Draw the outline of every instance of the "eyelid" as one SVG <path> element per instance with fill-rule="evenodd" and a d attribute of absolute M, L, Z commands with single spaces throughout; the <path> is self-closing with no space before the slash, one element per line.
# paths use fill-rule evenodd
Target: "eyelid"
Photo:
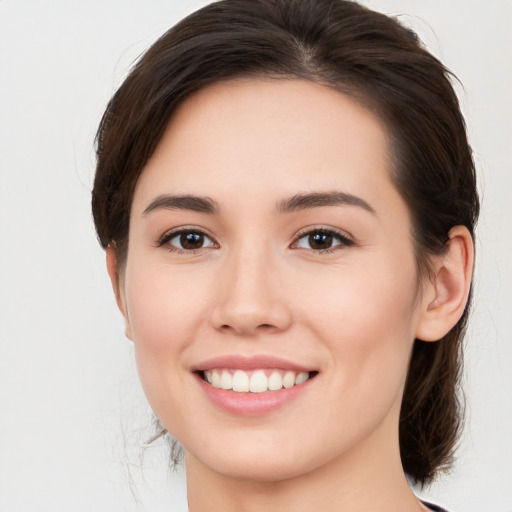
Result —
<path fill-rule="evenodd" d="M 349 247 L 355 245 L 355 242 L 349 234 L 342 230 L 324 225 L 308 226 L 302 229 L 295 235 L 289 248 L 296 249 L 303 249 L 298 247 L 294 247 L 301 238 L 316 232 L 326 233 L 338 239 L 340 244 L 328 249 L 305 249 L 313 252 L 320 253 L 333 252 L 337 248 Z M 155 245 L 158 247 L 162 247 L 167 244 L 170 240 L 179 235 L 185 233 L 198 233 L 208 238 L 212 243 L 214 247 L 205 247 L 197 249 L 189 249 L 185 250 L 174 246 L 169 245 L 170 251 L 175 252 L 192 254 L 206 249 L 215 248 L 219 248 L 219 244 L 211 234 L 206 229 L 193 225 L 186 225 L 173 228 L 165 232 L 157 241 Z"/>
<path fill-rule="evenodd" d="M 184 233 L 197 233 L 203 235 L 211 241 L 216 249 L 220 246 L 213 236 L 206 229 L 193 225 L 186 225 L 173 228 L 165 232 L 156 242 L 156 247 L 164 247 L 172 239 L 177 236 Z M 172 252 L 192 254 L 203 250 L 212 248 L 213 247 L 206 247 L 195 249 L 190 249 L 184 250 L 169 244 L 169 250 Z"/>
<path fill-rule="evenodd" d="M 338 248 L 349 247 L 355 245 L 355 242 L 351 236 L 343 230 L 323 225 L 319 225 L 315 226 L 310 226 L 302 229 L 296 234 L 290 246 L 291 248 L 300 249 L 304 248 L 295 247 L 299 240 L 306 236 L 316 232 L 325 233 L 337 238 L 341 243 L 339 245 L 326 249 L 304 249 L 317 253 L 323 253 L 332 252 Z"/>

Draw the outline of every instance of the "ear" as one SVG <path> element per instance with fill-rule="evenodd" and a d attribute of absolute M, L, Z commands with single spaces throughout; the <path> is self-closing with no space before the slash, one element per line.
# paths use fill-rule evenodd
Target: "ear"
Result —
<path fill-rule="evenodd" d="M 456 226 L 450 230 L 447 249 L 443 254 L 435 257 L 434 262 L 434 275 L 423 287 L 420 316 L 416 332 L 416 338 L 426 341 L 437 341 L 449 332 L 462 316 L 467 302 L 471 284 L 474 258 L 474 247 L 472 238 L 467 228 L 463 226 Z"/>
<path fill-rule="evenodd" d="M 106 249 L 106 259 L 107 269 L 112 285 L 116 301 L 119 309 L 124 318 L 125 324 L 125 334 L 128 339 L 132 340 L 132 334 L 125 300 L 122 274 L 118 266 L 117 251 L 112 245 L 108 245 Z"/>

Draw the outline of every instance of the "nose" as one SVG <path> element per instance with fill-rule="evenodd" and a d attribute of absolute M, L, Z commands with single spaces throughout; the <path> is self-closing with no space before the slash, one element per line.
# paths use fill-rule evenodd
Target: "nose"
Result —
<path fill-rule="evenodd" d="M 262 250 L 256 252 L 239 250 L 225 261 L 216 283 L 218 286 L 213 313 L 213 323 L 215 328 L 227 332 L 231 332 L 238 335 L 252 336 L 265 332 L 270 333 L 284 331 L 290 326 L 292 317 L 282 280 L 277 264 L 268 253 Z"/>

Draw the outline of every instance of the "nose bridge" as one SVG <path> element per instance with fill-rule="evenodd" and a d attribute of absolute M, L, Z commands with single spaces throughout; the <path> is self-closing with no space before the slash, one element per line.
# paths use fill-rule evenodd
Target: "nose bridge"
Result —
<path fill-rule="evenodd" d="M 262 247 L 255 247 L 254 244 L 247 244 L 248 247 L 240 247 L 233 253 L 231 262 L 232 268 L 231 283 L 231 298 L 235 303 L 240 301 L 255 304 L 259 303 L 262 304 L 270 299 L 272 290 L 269 285 L 272 280 L 273 268 L 272 259 L 268 250 Z"/>
<path fill-rule="evenodd" d="M 223 263 L 223 267 L 218 280 L 219 285 L 214 320 L 217 327 L 234 331 L 240 334 L 251 334 L 262 329 L 269 329 L 282 330 L 288 326 L 290 319 L 289 311 L 285 306 L 286 302 L 284 297 L 277 263 L 271 247 L 263 242 L 252 237 L 248 237 L 231 250 Z"/>

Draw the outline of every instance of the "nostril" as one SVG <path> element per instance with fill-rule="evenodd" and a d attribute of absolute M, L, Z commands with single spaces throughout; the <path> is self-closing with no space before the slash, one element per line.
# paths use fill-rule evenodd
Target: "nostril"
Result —
<path fill-rule="evenodd" d="M 218 302 L 213 309 L 211 318 L 212 324 L 215 328 L 224 332 L 232 332 L 241 335 L 249 335 L 263 332 L 268 333 L 276 331 L 284 331 L 291 325 L 292 319 L 291 312 L 287 304 L 283 304 L 281 299 L 274 297 L 261 297 L 250 293 L 250 290 L 244 290 L 245 297 L 240 297 L 235 294 L 231 294 L 224 299 L 220 298 Z"/>
<path fill-rule="evenodd" d="M 233 330 L 240 333 L 247 334 L 251 331 L 255 332 L 260 331 L 268 331 L 277 329 L 277 327 L 271 324 L 267 323 L 257 325 L 254 329 L 250 326 L 242 325 L 240 321 L 238 324 L 231 325 L 229 324 L 224 324 L 220 326 L 220 330 L 227 331 Z"/>

